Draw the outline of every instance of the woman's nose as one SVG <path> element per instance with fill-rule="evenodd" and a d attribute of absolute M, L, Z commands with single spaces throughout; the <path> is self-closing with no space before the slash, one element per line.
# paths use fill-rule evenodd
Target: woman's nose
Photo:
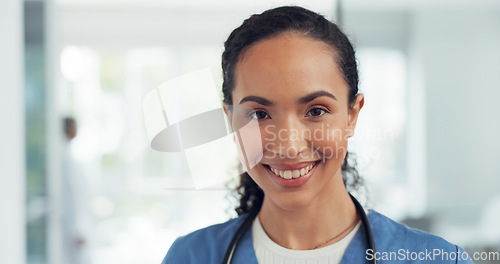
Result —
<path fill-rule="evenodd" d="M 306 151 L 309 146 L 308 139 L 308 128 L 303 124 L 296 118 L 291 117 L 281 120 L 276 125 L 275 134 L 272 138 L 276 139 L 272 141 L 272 151 L 274 152 L 283 158 L 295 158 L 302 153 Z"/>

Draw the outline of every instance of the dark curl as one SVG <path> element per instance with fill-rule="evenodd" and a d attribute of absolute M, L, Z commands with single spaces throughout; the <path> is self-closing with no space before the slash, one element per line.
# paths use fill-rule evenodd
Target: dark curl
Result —
<path fill-rule="evenodd" d="M 349 104 L 352 108 L 358 93 L 358 84 L 359 80 L 355 52 L 351 43 L 346 35 L 334 24 L 321 15 L 301 7 L 293 6 L 285 6 L 265 11 L 261 14 L 252 15 L 230 34 L 224 45 L 225 49 L 222 55 L 223 85 L 222 89 L 225 103 L 232 106 L 232 92 L 234 88 L 235 69 L 244 52 L 255 43 L 262 40 L 271 38 L 284 33 L 296 33 L 326 43 L 331 49 L 336 62 L 349 88 Z M 239 216 L 254 209 L 258 210 L 262 203 L 264 195 L 262 190 L 246 172 L 240 175 L 240 184 L 235 190 L 240 196 L 240 203 L 236 210 Z M 356 189 L 362 182 L 358 172 L 349 157 L 348 152 L 341 167 L 344 183 L 349 190 Z"/>

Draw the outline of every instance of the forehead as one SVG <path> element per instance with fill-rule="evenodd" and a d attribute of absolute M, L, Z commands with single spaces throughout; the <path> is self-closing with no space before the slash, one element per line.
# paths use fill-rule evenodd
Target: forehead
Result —
<path fill-rule="evenodd" d="M 262 40 L 254 44 L 242 53 L 235 69 L 235 87 L 233 91 L 233 103 L 237 104 L 241 98 L 250 94 L 271 97 L 278 97 L 283 100 L 301 96 L 307 93 L 319 90 L 327 90 L 341 97 L 344 93 L 347 98 L 347 86 L 335 60 L 334 50 L 326 43 L 295 33 L 285 33 L 269 39 Z"/>

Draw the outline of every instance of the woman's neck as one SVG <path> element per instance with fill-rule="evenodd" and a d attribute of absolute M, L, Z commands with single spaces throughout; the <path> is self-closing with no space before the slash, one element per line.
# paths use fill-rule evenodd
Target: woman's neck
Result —
<path fill-rule="evenodd" d="M 328 186 L 320 193 L 306 206 L 290 210 L 281 208 L 268 197 L 264 198 L 263 204 L 258 217 L 264 230 L 272 240 L 281 245 L 288 248 L 300 250 L 306 250 L 329 245 L 341 240 L 344 237 L 354 228 L 353 223 L 358 219 L 355 207 L 350 197 L 343 184 L 341 177 L 334 177 Z M 340 183 L 336 180 L 340 178 Z"/>

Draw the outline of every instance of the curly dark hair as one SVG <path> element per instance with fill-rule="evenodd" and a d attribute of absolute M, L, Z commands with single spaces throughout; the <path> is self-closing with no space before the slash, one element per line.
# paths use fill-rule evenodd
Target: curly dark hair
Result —
<path fill-rule="evenodd" d="M 222 88 L 225 104 L 232 105 L 232 93 L 234 85 L 235 68 L 245 50 L 260 40 L 268 39 L 283 33 L 291 32 L 301 34 L 310 38 L 322 41 L 331 47 L 337 64 L 349 88 L 349 103 L 351 108 L 354 103 L 358 92 L 359 80 L 354 48 L 346 35 L 340 30 L 338 26 L 328 20 L 324 16 L 298 6 L 285 6 L 268 10 L 260 14 L 256 14 L 245 20 L 241 26 L 233 30 L 224 44 L 225 49 L 222 56 L 223 83 Z M 240 215 L 255 210 L 259 210 L 264 198 L 264 194 L 262 190 L 253 180 L 247 172 L 240 175 L 240 182 L 235 191 L 240 197 L 239 205 L 235 210 Z M 362 183 L 362 179 L 356 169 L 354 160 L 351 159 L 348 152 L 341 167 L 344 183 L 348 190 L 356 190 Z"/>

